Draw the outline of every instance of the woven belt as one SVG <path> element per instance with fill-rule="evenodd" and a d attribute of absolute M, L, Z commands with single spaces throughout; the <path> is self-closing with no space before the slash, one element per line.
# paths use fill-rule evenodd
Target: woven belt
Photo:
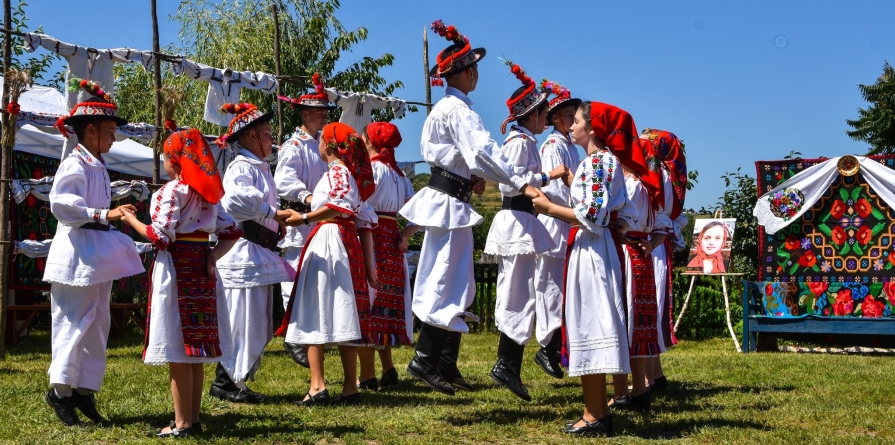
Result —
<path fill-rule="evenodd" d="M 84 229 L 100 231 L 110 231 L 110 224 L 102 224 L 100 223 L 92 222 L 90 223 L 85 223 L 78 228 Z"/>
<path fill-rule="evenodd" d="M 249 241 L 272 251 L 276 251 L 279 238 L 279 233 L 272 230 L 252 220 L 247 220 L 240 223 L 243 233 L 243 238 Z"/>
<path fill-rule="evenodd" d="M 520 195 L 512 197 L 503 197 L 501 210 L 513 210 L 526 212 L 534 215 L 534 207 L 531 199 L 524 195 Z"/>
<path fill-rule="evenodd" d="M 431 169 L 431 175 L 427 186 L 433 189 L 454 197 L 464 202 L 468 203 L 471 197 L 474 183 L 470 180 L 466 178 L 441 168 L 433 166 Z"/>
<path fill-rule="evenodd" d="M 307 213 L 311 212 L 311 206 L 308 204 L 299 202 L 287 201 L 287 208 L 288 208 L 301 213 Z"/>

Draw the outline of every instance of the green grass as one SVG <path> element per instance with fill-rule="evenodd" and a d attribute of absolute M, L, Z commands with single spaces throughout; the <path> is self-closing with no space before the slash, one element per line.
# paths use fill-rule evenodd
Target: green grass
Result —
<path fill-rule="evenodd" d="M 759 444 L 895 443 L 895 364 L 891 357 L 790 354 L 736 354 L 728 338 L 683 343 L 663 357 L 670 390 L 656 400 L 651 415 L 615 413 L 616 438 L 601 440 L 607 443 L 642 443 Z M 534 399 L 525 403 L 491 382 L 488 373 L 495 359 L 497 335 L 477 334 L 464 337 L 460 368 L 478 391 L 450 397 L 439 395 L 419 384 L 403 381 L 397 388 L 377 393 L 364 393 L 364 407 L 299 408 L 291 404 L 307 391 L 308 371 L 292 363 L 278 338 L 270 344 L 254 389 L 272 396 L 269 402 L 260 406 L 233 405 L 205 396 L 202 411 L 206 433 L 198 441 L 220 443 L 568 443 L 571 439 L 558 432 L 563 423 L 579 417 L 582 408 L 579 379 L 554 380 L 530 361 L 536 348 L 527 347 L 523 376 Z M 110 419 L 110 425 L 64 427 L 42 400 L 48 386 L 46 372 L 50 359 L 48 335 L 37 333 L 28 344 L 10 349 L 6 362 L 0 362 L 0 443 L 160 443 L 145 437 L 145 433 L 173 419 L 166 367 L 146 366 L 139 361 L 142 340 L 135 337 L 110 343 L 108 368 L 102 393 L 97 396 L 100 411 Z M 331 390 L 338 391 L 342 379 L 338 355 L 328 355 L 326 365 Z M 405 347 L 394 352 L 401 379 L 407 379 L 404 368 L 413 351 Z M 213 366 L 206 366 L 207 380 L 213 376 Z"/>

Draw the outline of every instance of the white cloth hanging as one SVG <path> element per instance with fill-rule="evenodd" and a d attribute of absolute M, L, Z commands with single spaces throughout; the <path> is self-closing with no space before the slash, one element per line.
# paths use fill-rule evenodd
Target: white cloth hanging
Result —
<path fill-rule="evenodd" d="M 240 99 L 240 90 L 244 88 L 255 90 L 260 90 L 266 94 L 271 94 L 276 91 L 277 81 L 274 75 L 262 72 L 236 71 L 229 68 L 222 69 L 195 62 L 182 56 L 175 56 L 176 61 L 171 63 L 175 75 L 187 74 L 192 81 L 204 81 L 209 83 L 203 119 L 208 122 L 227 127 L 233 116 L 221 112 L 220 108 L 226 103 L 238 103 Z"/>
<path fill-rule="evenodd" d="M 758 224 L 763 226 L 768 234 L 774 234 L 797 220 L 819 200 L 840 174 L 837 166 L 841 157 L 836 157 L 815 165 L 799 173 L 760 197 L 753 211 L 753 215 L 757 218 Z M 861 156 L 855 156 L 859 163 L 861 174 L 877 195 L 889 206 L 895 205 L 895 171 L 882 165 L 874 159 Z"/>
<path fill-rule="evenodd" d="M 342 113 L 339 121 L 350 126 L 360 133 L 372 122 L 372 110 L 379 108 L 391 108 L 396 118 L 400 118 L 404 115 L 406 107 L 406 101 L 393 97 L 384 97 L 367 93 L 359 93 L 339 90 L 332 88 L 325 88 L 330 101 L 342 107 Z"/>
<path fill-rule="evenodd" d="M 54 176 L 47 176 L 40 179 L 19 179 L 13 180 L 13 195 L 16 203 L 19 204 L 27 198 L 28 194 L 32 194 L 37 198 L 43 201 L 49 201 L 49 195 L 53 185 Z M 131 196 L 135 197 L 140 201 L 145 201 L 149 196 L 149 191 L 147 183 L 141 180 L 129 181 L 120 180 L 111 183 L 111 200 L 116 201 Z"/>
<path fill-rule="evenodd" d="M 30 258 L 47 258 L 53 239 L 47 239 L 41 241 L 31 240 L 14 241 L 14 255 L 22 254 Z M 151 251 L 155 248 L 152 243 L 138 242 L 134 242 L 135 246 L 140 254 L 146 253 Z"/>

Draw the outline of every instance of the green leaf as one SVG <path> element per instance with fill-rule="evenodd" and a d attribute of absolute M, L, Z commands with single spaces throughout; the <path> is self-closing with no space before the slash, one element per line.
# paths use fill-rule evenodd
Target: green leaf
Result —
<path fill-rule="evenodd" d="M 882 220 L 885 219 L 884 215 L 878 209 L 874 207 L 872 210 L 871 214 L 878 220 Z"/>
<path fill-rule="evenodd" d="M 820 272 L 820 268 L 815 264 L 811 269 L 816 272 Z"/>
<path fill-rule="evenodd" d="M 862 190 L 864 190 L 860 187 L 855 187 L 852 191 L 851 198 L 856 202 L 858 200 Z"/>
<path fill-rule="evenodd" d="M 846 189 L 843 187 L 842 186 L 839 190 L 840 192 L 840 196 L 843 202 L 848 201 L 849 197 L 849 196 Z"/>
<path fill-rule="evenodd" d="M 847 242 L 844 245 L 844 246 L 840 252 L 839 253 L 840 256 L 844 256 L 848 254 L 851 250 L 852 249 L 852 245 Z"/>
<path fill-rule="evenodd" d="M 882 230 L 886 228 L 887 224 L 888 223 L 877 223 L 872 229 L 872 236 L 877 236 L 880 232 L 881 234 Z"/>
<path fill-rule="evenodd" d="M 832 233 L 830 227 L 825 224 L 820 224 L 816 227 L 828 237 L 832 237 Z M 828 212 L 828 214 L 828 219 L 830 216 Z"/>
<path fill-rule="evenodd" d="M 794 263 L 789 272 L 790 275 L 794 274 L 798 269 L 801 266 L 797 263 Z"/>
<path fill-rule="evenodd" d="M 878 283 L 874 283 L 870 284 L 869 289 L 869 293 L 875 297 L 880 295 L 881 292 L 883 288 L 883 283 L 877 282 Z"/>
<path fill-rule="evenodd" d="M 856 243 L 853 248 L 853 251 L 858 255 L 862 256 L 864 255 L 863 251 L 857 243 Z"/>

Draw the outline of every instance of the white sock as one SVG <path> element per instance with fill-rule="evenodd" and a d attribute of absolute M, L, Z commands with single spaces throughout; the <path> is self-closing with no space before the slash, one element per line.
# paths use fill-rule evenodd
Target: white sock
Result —
<path fill-rule="evenodd" d="M 245 382 L 235 382 L 235 384 L 239 389 L 243 390 L 247 389 L 247 384 L 246 386 Z"/>
<path fill-rule="evenodd" d="M 59 384 L 54 385 L 54 390 L 57 396 L 61 398 L 72 397 L 72 387 L 69 385 Z"/>

